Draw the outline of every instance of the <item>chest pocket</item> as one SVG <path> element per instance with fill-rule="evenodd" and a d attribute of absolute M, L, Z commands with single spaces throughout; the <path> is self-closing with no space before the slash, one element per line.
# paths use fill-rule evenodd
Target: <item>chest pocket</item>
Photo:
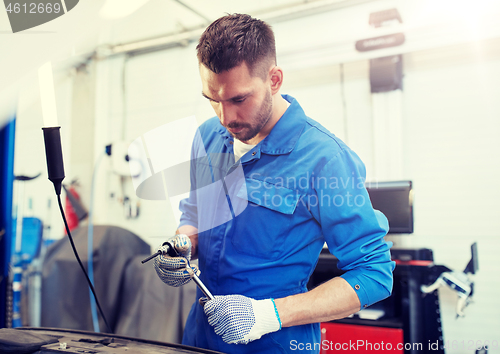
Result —
<path fill-rule="evenodd" d="M 293 226 L 294 213 L 298 203 L 300 196 L 298 192 L 284 187 L 256 179 L 246 178 L 246 182 L 237 194 L 237 198 L 248 199 L 248 205 L 244 211 L 234 219 L 235 230 L 232 234 L 232 243 L 237 252 L 259 258 L 272 260 L 280 257 L 286 246 L 286 238 Z"/>

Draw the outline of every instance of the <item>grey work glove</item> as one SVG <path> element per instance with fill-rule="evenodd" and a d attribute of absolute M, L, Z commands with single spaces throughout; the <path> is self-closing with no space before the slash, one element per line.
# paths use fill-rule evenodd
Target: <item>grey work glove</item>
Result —
<path fill-rule="evenodd" d="M 166 253 L 167 247 L 162 245 L 158 247 L 157 251 L 162 251 L 162 254 L 154 258 L 154 267 L 160 279 L 168 285 L 178 287 L 188 283 L 193 278 L 194 274 L 199 275 L 200 273 L 199 269 L 195 266 L 190 266 L 192 244 L 188 236 L 183 234 L 179 234 L 169 241 L 179 254 L 179 257 L 171 257 Z"/>
<path fill-rule="evenodd" d="M 201 297 L 200 302 L 204 307 L 204 311 L 208 318 L 208 323 L 213 326 L 216 334 L 221 336 L 226 343 L 233 344 L 245 344 L 258 339 L 265 334 L 277 331 L 281 329 L 281 321 L 273 299 L 257 300 L 240 295 L 229 295 L 225 296 L 215 296 L 214 300 L 209 300 Z"/>

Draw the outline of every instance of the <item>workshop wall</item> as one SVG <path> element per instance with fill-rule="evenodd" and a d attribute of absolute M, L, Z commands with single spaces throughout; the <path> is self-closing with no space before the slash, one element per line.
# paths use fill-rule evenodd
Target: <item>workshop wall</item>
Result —
<path fill-rule="evenodd" d="M 495 216 L 500 214 L 500 190 L 497 186 L 500 175 L 500 123 L 498 119 L 500 112 L 500 103 L 498 99 L 500 92 L 500 39 L 489 40 L 408 54 L 404 56 L 404 152 L 404 168 L 405 178 L 413 179 L 415 190 L 415 233 L 410 236 L 391 237 L 398 246 L 419 246 L 433 249 L 436 263 L 446 265 L 459 272 L 464 269 L 470 257 L 469 245 L 478 241 L 479 271 L 475 276 L 474 303 L 466 309 L 466 317 L 458 320 L 454 319 L 456 296 L 448 289 L 440 289 L 440 297 L 445 341 L 473 341 L 498 340 L 498 330 L 500 326 L 500 312 L 495 305 L 496 295 L 500 289 L 499 267 L 497 259 L 500 248 L 499 234 L 500 220 Z M 456 352 L 469 352 L 466 348 Z"/>
<path fill-rule="evenodd" d="M 96 149 L 101 149 L 104 145 L 121 141 L 131 141 L 141 137 L 145 133 L 170 122 L 193 115 L 197 117 L 199 124 L 213 115 L 211 108 L 201 95 L 201 85 L 199 81 L 196 59 L 193 46 L 154 53 L 142 56 L 106 61 L 98 63 L 98 70 L 101 74 L 98 80 L 97 91 L 99 98 L 97 104 L 97 126 L 101 133 L 96 139 Z M 99 174 L 99 180 L 105 181 L 107 188 L 100 188 L 98 203 L 96 199 L 96 223 L 116 223 L 132 230 L 149 242 L 152 246 L 156 246 L 175 233 L 178 223 L 175 219 L 169 201 L 140 200 L 136 197 L 130 178 L 117 176 L 110 163 L 107 174 Z M 127 218 L 121 201 L 126 195 L 135 203 L 140 202 L 140 217 L 136 219 Z M 108 97 L 108 92 L 113 92 L 112 96 Z"/>

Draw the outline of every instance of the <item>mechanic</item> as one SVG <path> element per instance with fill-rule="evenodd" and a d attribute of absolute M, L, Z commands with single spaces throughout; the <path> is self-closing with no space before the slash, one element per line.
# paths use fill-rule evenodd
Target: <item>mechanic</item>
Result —
<path fill-rule="evenodd" d="M 192 145 L 190 196 L 179 203 L 182 214 L 180 225 L 172 242 L 183 257 L 158 256 L 155 260 L 155 268 L 162 281 L 175 287 L 189 282 L 195 271 L 216 299 L 209 300 L 198 290 L 199 302 L 194 303 L 186 323 L 183 344 L 230 353 L 295 353 L 290 343 L 321 343 L 319 322 L 343 318 L 389 296 L 392 290 L 392 273 L 394 265 L 390 258 L 391 243 L 384 240 L 389 224 L 383 214 L 373 209 L 364 185 L 366 174 L 364 165 L 358 156 L 338 138 L 306 115 L 295 98 L 280 93 L 284 75 L 281 67 L 277 66 L 274 36 L 269 24 L 244 14 L 232 14 L 217 19 L 202 34 L 197 49 L 203 96 L 209 101 L 217 115 L 201 125 Z M 306 286 L 326 242 L 330 252 L 338 258 L 338 267 L 346 272 L 308 291 Z M 199 269 L 188 262 L 198 258 Z"/>

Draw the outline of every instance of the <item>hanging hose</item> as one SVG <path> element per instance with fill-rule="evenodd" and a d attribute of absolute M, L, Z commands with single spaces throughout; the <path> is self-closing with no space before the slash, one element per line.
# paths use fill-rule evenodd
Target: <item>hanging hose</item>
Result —
<path fill-rule="evenodd" d="M 88 220 L 88 275 L 90 280 L 92 284 L 94 284 L 93 263 L 93 207 L 96 175 L 101 161 L 104 154 L 104 152 L 99 155 L 99 156 L 94 167 L 91 185 L 91 190 Z M 92 318 L 94 330 L 96 332 L 100 332 L 99 323 L 97 314 L 96 303 L 95 299 L 91 291 L 89 291 L 90 297 L 90 301 Z"/>

